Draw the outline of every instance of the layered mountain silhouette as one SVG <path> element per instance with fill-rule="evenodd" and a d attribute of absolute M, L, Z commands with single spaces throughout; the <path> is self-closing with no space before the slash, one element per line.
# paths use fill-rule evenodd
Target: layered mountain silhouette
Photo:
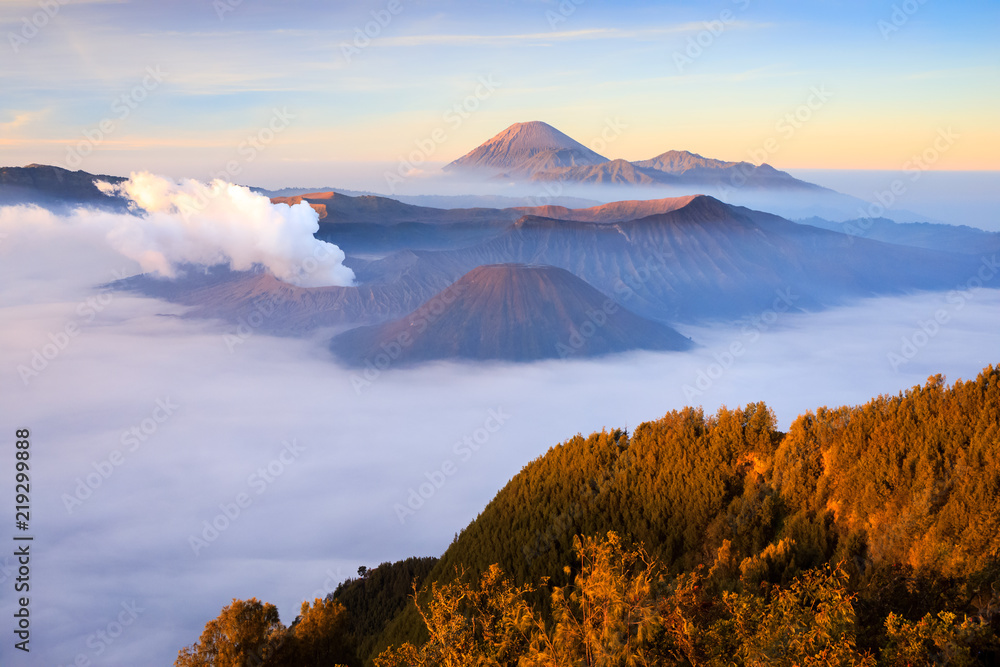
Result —
<path fill-rule="evenodd" d="M 1000 252 L 1000 232 L 991 232 L 972 227 L 923 222 L 913 223 L 900 223 L 884 218 L 862 218 L 836 222 L 814 217 L 798 221 L 801 223 L 854 236 L 908 246 L 978 255 Z"/>
<path fill-rule="evenodd" d="M 514 124 L 462 157 L 447 165 L 444 170 L 452 173 L 510 177 L 524 177 L 534 181 L 563 181 L 586 184 L 638 185 L 735 184 L 739 187 L 824 190 L 818 186 L 797 179 L 766 164 L 758 166 L 745 162 L 729 162 L 707 158 L 685 151 L 668 151 L 648 160 L 630 162 L 620 159 L 609 160 L 544 122 L 535 121 Z"/>
<path fill-rule="evenodd" d="M 691 347 L 691 341 L 666 325 L 636 316 L 568 271 L 550 266 L 534 266 L 522 264 L 497 264 L 477 267 L 412 312 L 397 320 L 376 326 L 353 329 L 334 338 L 330 347 L 340 359 L 354 365 L 412 364 L 418 362 L 447 359 L 526 361 L 577 356 L 588 357 L 637 349 L 654 350 L 682 350 Z"/>
<path fill-rule="evenodd" d="M 190 272 L 188 277 L 170 282 L 145 275 L 119 283 L 120 287 L 190 305 L 190 314 L 241 322 L 263 307 L 279 313 L 259 323 L 259 330 L 298 335 L 320 327 L 380 324 L 403 317 L 477 267 L 499 264 L 548 265 L 566 270 L 636 315 L 663 323 L 733 320 L 758 315 L 770 309 L 793 310 L 817 309 L 864 297 L 921 290 L 947 290 L 965 282 L 979 269 L 980 257 L 885 243 L 794 223 L 780 217 L 725 204 L 707 195 L 651 202 L 628 202 L 586 209 L 548 208 L 549 216 L 525 215 L 484 240 L 445 250 L 406 249 L 375 259 L 347 258 L 359 281 L 356 287 L 301 288 L 289 286 L 264 273 Z M 340 243 L 336 225 L 331 225 L 325 238 Z M 449 225 L 427 227 L 446 233 Z M 643 217 L 620 220 L 635 213 Z"/>
<path fill-rule="evenodd" d="M 616 202 L 583 208 L 571 208 L 553 205 L 494 208 L 444 209 L 405 204 L 396 200 L 377 196 L 350 196 L 334 192 L 320 192 L 284 197 L 272 197 L 272 203 L 294 205 L 305 202 L 314 208 L 319 216 L 320 228 L 317 234 L 319 238 L 335 243 L 350 254 L 385 254 L 403 249 L 424 250 L 454 249 L 473 245 L 497 236 L 526 214 L 562 220 L 602 223 L 622 222 L 673 210 L 690 203 L 694 196 Z"/>
<path fill-rule="evenodd" d="M 637 161 L 631 164 L 640 169 L 654 171 L 688 181 L 694 181 L 704 184 L 738 184 L 766 188 L 785 189 L 826 190 L 818 186 L 795 178 L 785 172 L 776 169 L 765 163 L 758 166 L 747 162 L 730 162 L 708 158 L 686 151 L 671 150 L 648 160 Z"/>
<path fill-rule="evenodd" d="M 689 203 L 696 195 L 648 200 L 619 201 L 585 208 L 570 208 L 552 205 L 499 208 L 453 208 L 447 209 L 407 204 L 391 198 L 370 195 L 352 196 L 331 191 L 270 198 L 273 204 L 296 205 L 305 201 L 318 212 L 320 225 L 364 224 L 369 225 L 396 225 L 410 223 L 436 225 L 511 223 L 525 215 L 540 215 L 561 219 L 594 222 L 617 222 L 669 211 Z"/>
<path fill-rule="evenodd" d="M 413 251 L 355 267 L 362 280 L 373 279 L 387 269 L 399 274 L 401 262 L 409 276 L 426 276 L 431 272 L 458 277 L 478 265 L 511 262 L 545 264 L 565 268 L 644 317 L 671 322 L 738 318 L 759 313 L 771 307 L 777 295 L 792 291 L 795 309 L 815 309 L 842 303 L 852 298 L 917 290 L 951 289 L 975 273 L 979 260 L 969 256 L 883 243 L 793 223 L 776 216 L 726 204 L 708 196 L 696 196 L 678 208 L 634 220 L 611 223 L 598 223 L 525 216 L 503 233 L 478 245 L 447 251 Z"/>
<path fill-rule="evenodd" d="M 795 219 L 817 216 L 832 220 L 846 220 L 863 215 L 871 206 L 870 202 L 804 181 L 764 163 L 758 165 L 748 162 L 713 159 L 683 150 L 668 150 L 648 159 L 629 161 L 602 157 L 546 123 L 535 121 L 528 123 L 516 123 L 444 168 L 447 174 L 466 185 L 480 180 L 486 189 L 495 189 L 497 181 L 510 188 L 507 193 L 539 195 L 539 191 L 606 201 L 625 199 L 682 196 L 698 193 L 711 194 L 725 201 Z M 929 217 L 899 208 L 894 208 L 883 214 L 898 222 L 927 222 Z"/>
<path fill-rule="evenodd" d="M 450 209 L 417 206 L 378 196 L 353 197 L 329 191 L 274 200 L 279 203 L 307 202 L 323 214 L 317 236 L 342 246 L 359 283 L 350 287 L 302 288 L 285 284 L 262 270 L 234 272 L 225 267 L 189 267 L 181 278 L 167 280 L 145 274 L 115 283 L 115 287 L 188 305 L 187 316 L 217 319 L 277 335 L 306 335 L 321 329 L 378 326 L 367 333 L 380 346 L 408 317 L 479 267 L 497 265 L 550 266 L 529 281 L 523 267 L 487 284 L 509 285 L 508 294 L 531 285 L 563 305 L 554 311 L 543 298 L 518 297 L 519 316 L 509 323 L 526 329 L 505 331 L 498 321 L 491 324 L 508 341 L 516 341 L 521 352 L 501 349 L 499 339 L 470 346 L 472 322 L 489 320 L 473 307 L 486 303 L 485 297 L 437 323 L 434 341 L 414 346 L 414 361 L 456 355 L 462 358 L 543 358 L 571 323 L 599 303 L 615 303 L 622 313 L 573 354 L 583 356 L 652 346 L 651 340 L 666 340 L 662 328 L 674 324 L 751 318 L 769 310 L 812 310 L 870 296 L 956 288 L 977 274 L 986 254 L 1000 249 L 997 234 L 967 228 L 858 220 L 859 231 L 817 219 L 806 225 L 702 195 L 644 200 L 627 200 L 583 208 L 556 206 Z M 94 186 L 95 175 L 38 165 L 0 170 L 0 201 L 47 201 L 54 206 L 123 206 L 122 198 L 108 197 Z M 640 169 L 673 178 L 711 168 L 712 161 L 690 154 L 664 154 Z M 508 137 L 482 160 L 511 160 L 532 150 Z M 580 150 L 559 136 L 535 125 L 540 136 L 552 138 L 551 150 Z M 620 160 L 561 169 L 628 169 Z M 358 339 L 345 358 L 365 351 Z M 641 318 L 619 328 L 615 320 Z M 580 282 L 571 286 L 564 272 Z"/>

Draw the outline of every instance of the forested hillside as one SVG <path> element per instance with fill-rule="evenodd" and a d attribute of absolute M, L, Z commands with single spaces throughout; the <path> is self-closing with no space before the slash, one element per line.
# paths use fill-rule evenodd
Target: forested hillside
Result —
<path fill-rule="evenodd" d="M 418 606 L 409 599 L 394 620 L 373 621 L 366 596 L 399 596 L 398 576 L 380 589 L 364 578 L 345 583 L 331 598 L 347 619 L 339 631 L 357 650 L 347 664 L 622 665 L 689 664 L 995 664 L 1000 623 L 1000 367 L 988 367 L 974 380 L 947 387 L 940 375 L 899 395 L 880 396 L 859 407 L 821 408 L 798 417 L 785 434 L 777 430 L 773 413 L 762 403 L 710 415 L 689 407 L 638 426 L 632 433 L 616 430 L 574 437 L 524 467 L 458 537 L 424 578 L 415 570 Z M 177 664 L 245 664 L 236 662 L 183 662 Z"/>

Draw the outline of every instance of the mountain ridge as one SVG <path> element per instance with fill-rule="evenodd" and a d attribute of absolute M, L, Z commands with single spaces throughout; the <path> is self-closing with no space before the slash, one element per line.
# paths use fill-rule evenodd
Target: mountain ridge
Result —
<path fill-rule="evenodd" d="M 798 179 L 765 163 L 760 165 L 707 158 L 689 151 L 669 150 L 647 160 L 629 161 L 622 159 L 607 159 L 548 124 L 538 121 L 513 123 L 468 153 L 445 166 L 444 171 L 450 173 L 476 174 L 508 179 L 524 178 L 544 182 L 558 181 L 585 184 L 651 186 L 683 186 L 730 183 L 737 187 L 772 188 L 812 191 L 827 189 Z"/>
<path fill-rule="evenodd" d="M 603 214 L 593 211 L 574 221 L 513 212 L 518 218 L 463 246 L 440 249 L 406 249 L 369 259 L 348 255 L 347 263 L 359 278 L 357 287 L 300 289 L 292 293 L 256 274 L 218 274 L 212 286 L 138 276 L 120 286 L 193 306 L 192 312 L 236 321 L 252 312 L 257 302 L 271 295 L 283 306 L 283 318 L 269 318 L 263 326 L 277 328 L 280 333 L 299 334 L 324 326 L 373 325 L 402 317 L 480 265 L 513 263 L 550 265 L 566 270 L 643 318 L 665 323 L 730 321 L 770 309 L 777 294 L 795 294 L 788 306 L 794 310 L 816 310 L 879 294 L 899 294 L 917 289 L 949 290 L 975 273 L 980 259 L 976 256 L 891 244 L 798 224 L 774 215 L 726 204 L 712 197 L 704 195 L 677 200 L 660 200 L 656 206 L 631 208 L 648 215 L 624 221 L 593 222 Z M 322 238 L 337 243 L 337 225 L 328 225 Z M 613 206 L 607 210 L 607 220 L 615 218 Z M 242 283 L 255 283 L 254 290 L 246 290 Z"/>

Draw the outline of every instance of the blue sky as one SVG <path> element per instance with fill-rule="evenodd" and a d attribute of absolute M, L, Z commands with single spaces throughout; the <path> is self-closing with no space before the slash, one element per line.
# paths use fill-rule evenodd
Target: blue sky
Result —
<path fill-rule="evenodd" d="M 435 143 L 430 162 L 451 161 L 516 121 L 544 120 L 611 158 L 644 159 L 669 149 L 685 149 L 724 159 L 760 158 L 780 168 L 895 169 L 930 147 L 942 129 L 958 137 L 932 166 L 944 170 L 1000 170 L 1000 48 L 995 37 L 1000 26 L 1000 5 L 994 2 L 892 1 L 773 2 L 753 0 L 711 2 L 487 1 L 384 0 L 350 3 L 209 0 L 145 1 L 3 0 L 0 6 L 0 164 L 41 162 L 114 173 L 144 168 L 171 175 L 206 177 L 236 159 L 242 176 L 272 186 L 315 173 L 317 184 L 330 165 L 357 162 L 394 162 L 440 127 L 448 138 Z M 276 110 L 292 117 L 279 132 L 270 136 Z M 247 148 L 247 137 L 257 137 L 260 150 Z"/>

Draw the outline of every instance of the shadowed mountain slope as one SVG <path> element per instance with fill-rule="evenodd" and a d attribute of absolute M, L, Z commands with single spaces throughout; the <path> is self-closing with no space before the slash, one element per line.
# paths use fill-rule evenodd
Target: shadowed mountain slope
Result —
<path fill-rule="evenodd" d="M 24 167 L 0 167 L 0 205 L 33 204 L 62 210 L 82 205 L 122 211 L 126 209 L 126 202 L 119 198 L 106 195 L 93 183 L 97 179 L 114 184 L 127 180 L 121 177 L 91 174 L 83 171 L 71 171 L 57 166 L 31 164 Z"/>
<path fill-rule="evenodd" d="M 842 303 L 851 298 L 912 291 L 952 289 L 974 275 L 979 263 L 969 256 L 887 244 L 792 223 L 779 217 L 728 205 L 706 196 L 697 196 L 679 208 L 640 219 L 608 224 L 572 221 L 526 216 L 503 234 L 473 247 L 439 252 L 414 252 L 409 270 L 417 274 L 429 269 L 458 277 L 478 265 L 511 262 L 552 265 L 566 269 L 642 316 L 663 321 L 686 321 L 740 318 L 772 308 L 776 299 L 786 294 L 789 308 L 814 309 Z M 378 274 L 380 262 L 392 262 L 391 256 L 362 268 L 360 275 Z"/>
<path fill-rule="evenodd" d="M 888 244 L 799 224 L 771 215 L 728 205 L 706 196 L 696 196 L 686 201 L 660 203 L 670 211 L 623 222 L 589 222 L 525 216 L 488 239 L 466 247 L 443 250 L 402 250 L 374 260 L 348 257 L 360 283 L 356 287 L 296 288 L 262 273 L 196 272 L 177 282 L 139 276 L 118 285 L 192 306 L 192 314 L 237 321 L 253 312 L 262 301 L 272 300 L 283 315 L 266 319 L 261 328 L 294 335 L 321 326 L 373 324 L 401 318 L 478 266 L 511 263 L 554 266 L 568 271 L 639 316 L 666 323 L 749 318 L 769 310 L 811 310 L 839 304 L 858 298 L 923 290 L 949 290 L 966 283 L 980 268 L 982 257 Z M 337 243 L 336 233 L 325 237 Z"/>
<path fill-rule="evenodd" d="M 335 338 L 330 346 L 337 356 L 353 365 L 364 365 L 380 356 L 399 364 L 445 359 L 528 361 L 540 359 L 576 356 L 586 357 L 637 349 L 680 350 L 690 348 L 691 341 L 665 325 L 636 316 L 567 271 L 549 266 L 530 266 L 518 264 L 479 266 L 413 312 L 398 320 L 380 325 L 348 331 Z"/>

